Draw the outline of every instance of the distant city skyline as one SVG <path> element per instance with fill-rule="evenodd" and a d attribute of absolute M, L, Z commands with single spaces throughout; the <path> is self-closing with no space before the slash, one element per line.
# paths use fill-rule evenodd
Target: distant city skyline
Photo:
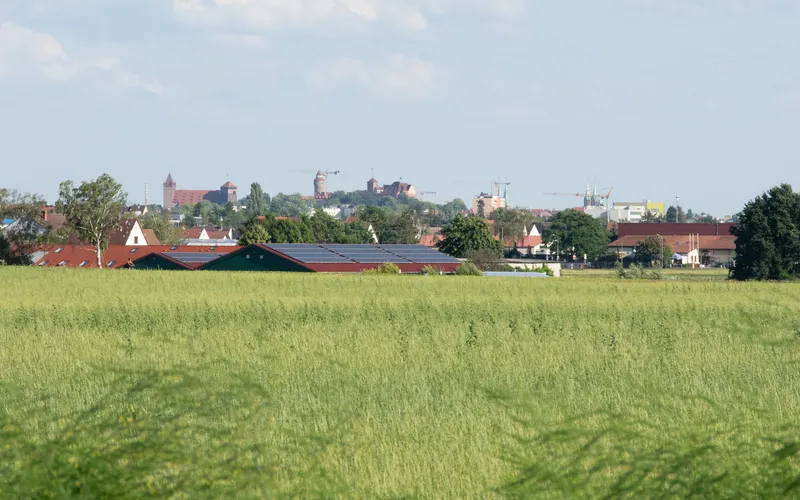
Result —
<path fill-rule="evenodd" d="M 371 176 L 386 184 L 402 179 L 438 202 L 460 197 L 467 202 L 497 179 L 509 179 L 509 204 L 538 208 L 569 208 L 582 202 L 542 193 L 582 191 L 587 183 L 615 187 L 612 201 L 662 201 L 719 216 L 738 212 L 746 202 L 776 184 L 790 183 L 800 190 L 800 67 L 796 63 L 796 48 L 800 46 L 800 4 L 793 0 L 766 0 L 755 2 L 672 0 L 581 0 L 569 3 L 528 0 L 317 0 L 225 2 L 206 0 L 9 0 L 0 4 L 0 110 L 1 186 L 44 195 L 52 203 L 62 180 L 84 181 L 106 172 L 122 183 L 132 204 L 144 202 L 144 183 L 149 185 L 151 202 L 160 203 L 162 183 L 170 171 L 181 189 L 216 189 L 228 180 L 238 185 L 240 198 L 248 194 L 250 182 L 259 182 L 266 192 L 313 194 L 313 177 L 296 170 L 340 170 L 330 181 L 330 191 L 364 189 Z"/>

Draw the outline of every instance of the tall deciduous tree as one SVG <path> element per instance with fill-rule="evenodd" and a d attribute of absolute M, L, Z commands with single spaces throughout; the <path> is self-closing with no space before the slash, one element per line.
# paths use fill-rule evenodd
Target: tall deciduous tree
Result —
<path fill-rule="evenodd" d="M 739 280 L 779 280 L 800 278 L 800 193 L 795 193 L 790 185 L 783 184 L 748 202 L 738 216 L 737 224 L 731 232 L 736 238 L 736 251 L 735 264 L 732 270 L 732 278 Z"/>
<path fill-rule="evenodd" d="M 313 240 L 317 243 L 342 243 L 344 236 L 344 225 L 333 217 L 321 209 L 317 209 L 313 216 L 305 219 L 311 230 L 313 236 Z"/>
<path fill-rule="evenodd" d="M 490 218 L 494 220 L 495 234 L 501 237 L 501 241 L 511 241 L 516 242 L 521 240 L 525 235 L 528 219 L 525 215 L 518 211 L 504 208 L 498 208 L 492 212 Z"/>
<path fill-rule="evenodd" d="M 550 245 L 557 245 L 562 253 L 574 251 L 576 258 L 580 258 L 585 254 L 590 260 L 604 255 L 608 252 L 607 246 L 610 240 L 609 235 L 601 220 L 585 213 L 570 209 L 560 212 L 552 218 L 550 226 L 543 234 L 543 243 Z"/>
<path fill-rule="evenodd" d="M 61 182 L 59 189 L 59 199 L 57 203 L 57 208 L 66 218 L 67 223 L 79 238 L 90 243 L 95 247 L 98 268 L 102 268 L 102 254 L 106 250 L 111 232 L 119 226 L 124 216 L 123 211 L 126 204 L 126 194 L 122 191 L 122 187 L 109 174 L 104 174 L 94 180 L 82 183 L 77 189 L 71 181 Z"/>
<path fill-rule="evenodd" d="M 672 259 L 672 249 L 670 245 L 666 244 L 663 238 L 659 236 L 649 236 L 638 242 L 636 249 L 636 255 L 639 260 L 655 265 L 657 262 L 660 267 L 664 267 L 668 261 Z"/>
<path fill-rule="evenodd" d="M 267 215 L 268 211 L 268 206 L 266 197 L 259 183 L 255 182 L 251 184 L 250 194 L 248 200 L 248 205 L 247 209 L 252 217 L 263 216 Z"/>
<path fill-rule="evenodd" d="M 478 200 L 477 205 L 477 213 L 476 215 L 481 218 L 485 218 L 485 202 L 482 198 Z"/>
<path fill-rule="evenodd" d="M 385 209 L 375 206 L 361 206 L 356 213 L 356 217 L 363 223 L 372 227 L 379 241 L 382 241 L 382 237 L 388 225 L 389 219 Z"/>
<path fill-rule="evenodd" d="M 389 222 L 381 235 L 380 242 L 386 244 L 415 244 L 418 242 L 420 231 L 411 212 L 406 210 L 390 218 Z"/>
<path fill-rule="evenodd" d="M 269 229 L 269 221 L 266 219 L 254 218 L 247 222 L 241 229 L 241 234 L 239 240 L 239 245 L 245 246 L 253 244 L 264 243 L 270 242 L 271 236 Z"/>
<path fill-rule="evenodd" d="M 152 229 L 161 244 L 166 245 L 178 245 L 183 241 L 178 227 L 171 222 L 171 218 L 168 213 L 160 214 L 149 212 L 141 219 L 141 227 L 144 229 Z"/>
<path fill-rule="evenodd" d="M 439 249 L 443 252 L 457 258 L 464 258 L 475 252 L 484 252 L 493 254 L 499 257 L 502 253 L 502 243 L 494 238 L 487 222 L 478 216 L 465 217 L 458 214 L 451 222 L 442 228 L 441 233 L 443 238 L 438 244 Z"/>

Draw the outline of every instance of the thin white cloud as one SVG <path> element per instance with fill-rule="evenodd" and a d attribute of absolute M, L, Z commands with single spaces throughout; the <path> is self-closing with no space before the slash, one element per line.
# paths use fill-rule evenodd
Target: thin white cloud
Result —
<path fill-rule="evenodd" d="M 8 22 L 0 24 L 0 81 L 20 80 L 25 81 L 40 79 L 56 82 L 68 82 L 86 78 L 100 78 L 102 83 L 123 89 L 137 89 L 164 97 L 165 89 L 157 82 L 142 77 L 123 68 L 118 59 L 113 57 L 73 57 L 69 55 L 55 37 L 49 34 L 37 32 L 25 27 Z"/>
<path fill-rule="evenodd" d="M 387 25 L 403 31 L 415 32 L 425 30 L 429 24 L 429 16 L 445 14 L 452 11 L 470 11 L 498 18 L 511 18 L 520 14 L 525 10 L 525 0 L 173 0 L 174 13 L 180 21 L 199 27 L 232 27 L 263 31 L 296 30 L 326 33 L 335 32 L 362 32 L 370 26 Z"/>
<path fill-rule="evenodd" d="M 241 48 L 256 49 L 262 49 L 266 47 L 267 43 L 265 37 L 258 35 L 241 34 L 223 33 L 215 33 L 210 37 L 213 41 L 219 44 L 224 45 Z"/>
<path fill-rule="evenodd" d="M 322 64 L 307 74 L 307 84 L 313 88 L 324 90 L 344 85 L 354 85 L 364 89 L 374 96 L 386 98 L 403 98 L 420 99 L 432 97 L 447 79 L 446 73 L 440 70 L 431 62 L 410 56 L 397 54 L 378 64 L 370 64 L 364 61 L 350 58 L 342 58 Z"/>
<path fill-rule="evenodd" d="M 792 108 L 800 109 L 800 88 L 793 90 L 785 93 L 779 97 L 778 101 L 781 105 Z"/>
<path fill-rule="evenodd" d="M 798 0 L 625 0 L 636 7 L 652 8 L 671 11 L 699 13 L 698 14 L 714 11 L 725 11 L 737 13 L 749 13 L 779 8 L 795 8 L 800 7 Z"/>

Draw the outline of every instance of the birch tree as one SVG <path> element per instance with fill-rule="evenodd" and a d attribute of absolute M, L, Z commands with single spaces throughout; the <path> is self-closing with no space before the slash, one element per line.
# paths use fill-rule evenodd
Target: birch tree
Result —
<path fill-rule="evenodd" d="M 107 248 L 112 231 L 118 227 L 123 219 L 123 212 L 126 202 L 126 194 L 122 191 L 122 187 L 109 174 L 104 174 L 94 180 L 86 182 L 75 188 L 71 180 L 60 183 L 57 210 L 66 217 L 67 223 L 81 240 L 91 243 L 95 249 L 98 268 L 102 269 L 102 256 Z"/>

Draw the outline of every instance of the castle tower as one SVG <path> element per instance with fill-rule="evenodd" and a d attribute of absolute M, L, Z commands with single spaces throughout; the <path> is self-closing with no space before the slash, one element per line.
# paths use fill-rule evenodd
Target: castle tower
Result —
<path fill-rule="evenodd" d="M 378 193 L 378 187 L 379 185 L 377 180 L 373 177 L 368 181 L 367 186 L 367 191 L 371 193 Z"/>
<path fill-rule="evenodd" d="M 226 182 L 225 184 L 220 187 L 220 192 L 222 200 L 226 203 L 228 202 L 236 204 L 237 200 L 237 186 L 236 186 L 230 182 Z"/>
<path fill-rule="evenodd" d="M 323 198 L 327 196 L 327 194 L 325 191 L 325 187 L 326 183 L 324 174 L 319 170 L 314 180 L 314 194 L 315 198 Z"/>
<path fill-rule="evenodd" d="M 174 181 L 170 172 L 167 178 L 163 185 L 163 206 L 164 210 L 171 210 L 174 206 L 174 199 L 177 185 Z"/>

